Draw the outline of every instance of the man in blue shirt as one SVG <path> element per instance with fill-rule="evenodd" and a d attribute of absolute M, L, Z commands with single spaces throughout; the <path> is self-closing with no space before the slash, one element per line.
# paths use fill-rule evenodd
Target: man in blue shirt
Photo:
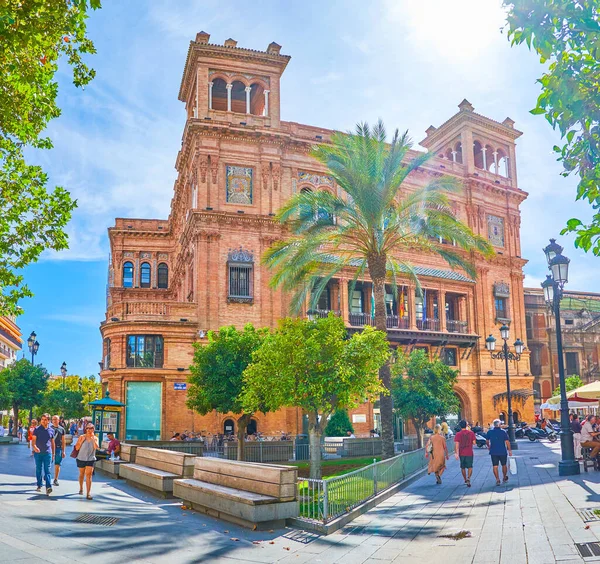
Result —
<path fill-rule="evenodd" d="M 52 477 L 50 471 L 50 466 L 54 456 L 55 446 L 53 438 L 56 431 L 49 426 L 49 414 L 43 414 L 40 420 L 40 425 L 34 429 L 32 444 L 36 466 L 37 492 L 40 492 L 42 487 L 42 466 L 46 489 L 46 494 L 49 495 L 52 491 Z"/>
<path fill-rule="evenodd" d="M 498 419 L 493 420 L 493 428 L 487 432 L 487 444 L 491 458 L 493 468 L 493 472 L 496 479 L 496 486 L 501 484 L 498 471 L 498 465 L 502 464 L 503 478 L 504 483 L 508 481 L 507 454 L 512 456 L 512 452 L 508 434 L 500 426 L 502 422 Z"/>

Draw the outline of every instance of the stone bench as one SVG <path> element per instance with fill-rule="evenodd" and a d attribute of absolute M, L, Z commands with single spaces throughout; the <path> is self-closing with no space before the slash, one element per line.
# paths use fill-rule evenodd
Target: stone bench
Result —
<path fill-rule="evenodd" d="M 118 478 L 120 475 L 120 468 L 122 464 L 127 464 L 129 463 L 122 460 L 112 460 L 110 458 L 98 460 L 95 464 L 95 469 L 99 470 L 105 473 L 114 478 Z"/>
<path fill-rule="evenodd" d="M 173 480 L 180 478 L 193 477 L 195 455 L 186 453 L 175 452 L 162 449 L 158 449 L 141 447 L 136 449 L 135 462 L 121 465 L 119 469 L 119 476 L 129 482 L 150 490 L 166 497 L 173 493 Z"/>
<path fill-rule="evenodd" d="M 242 526 L 264 530 L 285 526 L 286 519 L 298 516 L 297 487 L 297 471 L 296 467 L 232 461 L 212 458 L 196 458 L 193 479 L 175 479 L 173 487 L 173 495 L 184 500 L 184 504 L 195 510 Z"/>
<path fill-rule="evenodd" d="M 120 458 L 125 462 L 135 463 L 136 458 L 137 446 L 132 444 L 126 443 L 121 443 L 121 449 Z"/>

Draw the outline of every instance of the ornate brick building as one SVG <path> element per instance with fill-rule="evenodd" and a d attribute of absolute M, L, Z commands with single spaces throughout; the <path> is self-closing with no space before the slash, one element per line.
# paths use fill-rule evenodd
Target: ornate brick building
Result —
<path fill-rule="evenodd" d="M 288 297 L 268 286 L 269 274 L 259 263 L 265 249 L 285 233 L 272 217 L 282 203 L 300 190 L 339 190 L 330 175 L 308 155 L 312 145 L 329 140 L 330 130 L 280 120 L 280 79 L 291 57 L 280 54 L 281 47 L 273 42 L 263 51 L 240 48 L 231 38 L 222 45 L 209 44 L 209 35 L 202 32 L 190 44 L 179 93 L 187 114 L 180 153 L 176 157 L 177 178 L 168 219 L 118 219 L 109 232 L 111 251 L 106 319 L 100 326 L 105 345 L 101 376 L 112 397 L 127 403 L 121 436 L 156 439 L 184 429 L 213 432 L 233 430 L 236 418 L 230 414 L 194 415 L 185 407 L 185 383 L 193 353 L 192 342 L 204 340 L 206 332 L 230 324 L 274 327 L 278 319 L 288 314 Z M 459 105 L 459 111 L 438 128 L 431 126 L 421 144 L 436 155 L 409 178 L 408 190 L 445 173 L 460 178 L 464 188 L 452 198 L 456 213 L 476 232 L 488 237 L 498 253 L 492 260 L 477 259 L 477 281 L 455 271 L 434 255 L 412 256 L 425 292 L 420 298 L 407 278 L 398 297 L 388 296 L 388 332 L 390 343 L 408 350 L 423 348 L 461 371 L 456 391 L 461 401 L 461 414 L 474 421 L 488 422 L 506 408 L 500 395 L 506 389 L 503 362 L 491 360 L 482 341 L 501 322 L 510 321 L 514 337 L 525 337 L 525 323 L 519 206 L 528 195 L 517 186 L 515 140 L 521 135 L 509 118 L 500 123 L 476 113 L 466 100 Z M 341 272 L 322 295 L 317 315 L 335 311 L 354 331 L 371 322 L 371 284 L 365 279 L 350 293 L 349 284 L 354 272 Z M 257 416 L 252 425 L 265 433 L 302 432 L 302 414 L 294 408 Z M 357 432 L 364 433 L 377 424 L 377 406 L 365 405 L 352 414 Z M 532 390 L 527 357 L 510 366 L 514 390 Z M 533 403 L 515 406 L 521 417 L 533 418 Z"/>
<path fill-rule="evenodd" d="M 0 369 L 8 366 L 16 360 L 17 356 L 17 352 L 21 350 L 22 344 L 21 332 L 16 323 L 16 318 L 12 316 L 0 316 Z"/>
<path fill-rule="evenodd" d="M 566 291 L 561 303 L 561 324 L 563 344 L 565 372 L 567 376 L 578 375 L 586 383 L 600 379 L 600 294 L 570 291 Z M 537 392 L 536 404 L 543 403 L 551 396 L 553 391 L 559 384 L 555 321 L 545 302 L 542 289 L 525 288 L 525 302 L 527 341 L 530 351 L 530 370 L 534 378 L 534 387 Z"/>

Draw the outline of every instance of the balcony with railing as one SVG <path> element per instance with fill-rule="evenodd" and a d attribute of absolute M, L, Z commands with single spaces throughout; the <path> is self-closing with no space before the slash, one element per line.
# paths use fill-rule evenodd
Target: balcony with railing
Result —
<path fill-rule="evenodd" d="M 156 320 L 167 321 L 186 321 L 195 322 L 197 317 L 197 305 L 193 302 L 161 301 L 153 301 L 137 300 L 135 301 L 125 301 L 114 303 L 107 309 L 107 321 L 152 321 Z"/>
<path fill-rule="evenodd" d="M 446 330 L 451 333 L 468 333 L 468 326 L 467 321 L 458 320 L 452 319 L 446 319 Z"/>

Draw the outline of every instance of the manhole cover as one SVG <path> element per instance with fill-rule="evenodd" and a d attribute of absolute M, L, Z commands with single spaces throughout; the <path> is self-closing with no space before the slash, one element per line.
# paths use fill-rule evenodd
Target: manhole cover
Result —
<path fill-rule="evenodd" d="M 107 527 L 112 526 L 118 522 L 119 518 L 110 517 L 90 514 L 83 514 L 75 519 L 76 522 L 90 524 L 102 525 Z"/>
<path fill-rule="evenodd" d="M 576 511 L 584 522 L 600 521 L 600 510 L 596 509 L 581 509 Z"/>
<path fill-rule="evenodd" d="M 596 557 L 600 555 L 600 543 L 596 542 L 591 542 L 589 543 L 577 543 L 575 545 L 579 552 L 582 558 Z"/>

